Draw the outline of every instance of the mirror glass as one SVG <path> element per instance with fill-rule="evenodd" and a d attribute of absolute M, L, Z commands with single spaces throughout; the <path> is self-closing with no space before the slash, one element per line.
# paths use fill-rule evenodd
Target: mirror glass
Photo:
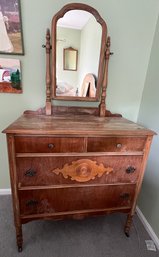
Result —
<path fill-rule="evenodd" d="M 65 13 L 65 15 L 61 18 L 59 18 L 56 24 L 56 92 L 56 96 L 67 97 L 88 97 L 95 98 L 96 96 L 97 88 L 98 72 L 100 55 L 101 47 L 102 29 L 101 25 L 97 22 L 94 16 L 90 13 L 86 11 L 80 10 L 72 10 Z"/>

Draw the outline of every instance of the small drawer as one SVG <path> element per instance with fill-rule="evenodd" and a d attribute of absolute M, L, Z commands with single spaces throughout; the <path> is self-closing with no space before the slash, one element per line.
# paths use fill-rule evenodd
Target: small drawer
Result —
<path fill-rule="evenodd" d="M 52 137 L 32 136 L 16 136 L 15 139 L 15 147 L 16 153 L 60 153 L 79 152 L 83 152 L 84 150 L 84 138 L 62 137 Z"/>
<path fill-rule="evenodd" d="M 91 138 L 92 137 L 88 138 L 87 151 L 90 152 L 119 152 L 138 151 L 143 151 L 145 146 L 146 141 L 146 137 L 97 137 Z"/>
<path fill-rule="evenodd" d="M 70 188 L 52 189 L 31 190 L 23 191 L 19 191 L 20 206 L 20 210 L 22 215 L 26 215 L 46 213 L 50 213 L 69 212 L 87 210 L 92 210 L 111 209 L 126 208 L 124 207 L 130 208 L 134 198 L 135 192 L 135 185 L 129 185 L 121 186 L 114 185 L 109 186 L 91 187 Z"/>
<path fill-rule="evenodd" d="M 137 180 L 140 174 L 140 168 L 142 164 L 143 156 L 109 156 L 95 157 L 87 156 L 85 157 L 57 156 L 55 157 L 24 157 L 16 158 L 17 168 L 17 172 L 18 182 L 21 187 L 28 186 L 35 186 L 54 185 L 58 186 L 65 185 L 82 184 L 80 185 L 91 184 L 99 184 L 132 183 L 136 183 Z"/>

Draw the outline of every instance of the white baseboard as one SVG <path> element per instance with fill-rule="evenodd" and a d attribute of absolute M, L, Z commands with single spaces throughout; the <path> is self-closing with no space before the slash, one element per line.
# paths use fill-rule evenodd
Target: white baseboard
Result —
<path fill-rule="evenodd" d="M 11 189 L 0 189 L 0 195 L 10 195 L 11 193 Z"/>
<path fill-rule="evenodd" d="M 136 212 L 138 216 L 145 228 L 151 238 L 155 244 L 158 250 L 159 250 L 159 238 L 158 238 L 150 224 L 149 224 L 147 220 L 137 205 L 136 210 Z"/>

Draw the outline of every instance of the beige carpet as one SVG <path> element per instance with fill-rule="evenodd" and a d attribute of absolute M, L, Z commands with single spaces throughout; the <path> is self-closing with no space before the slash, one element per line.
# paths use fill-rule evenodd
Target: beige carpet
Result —
<path fill-rule="evenodd" d="M 137 216 L 135 215 L 130 238 L 127 238 L 123 232 L 123 227 L 125 223 L 126 216 L 123 214 L 116 214 L 95 218 L 91 218 L 78 221 L 76 220 L 54 221 L 42 221 L 30 222 L 23 226 L 23 230 L 24 244 L 22 253 L 18 253 L 15 240 L 15 232 L 13 223 L 13 219 L 11 201 L 11 196 L 0 196 L 0 257 L 75 257 L 155 257 L 159 256 L 158 252 L 147 251 L 145 241 L 150 238 Z"/>

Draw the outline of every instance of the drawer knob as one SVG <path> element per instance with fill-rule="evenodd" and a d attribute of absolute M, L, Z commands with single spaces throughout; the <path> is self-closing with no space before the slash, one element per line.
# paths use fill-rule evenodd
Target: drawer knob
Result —
<path fill-rule="evenodd" d="M 54 144 L 50 143 L 49 142 L 48 147 L 50 149 L 52 149 L 56 146 Z"/>
<path fill-rule="evenodd" d="M 27 207 L 28 206 L 34 206 L 38 204 L 38 201 L 33 199 L 29 200 L 26 202 Z"/>
<path fill-rule="evenodd" d="M 124 200 L 128 200 L 130 196 L 130 194 L 128 193 L 124 193 L 120 195 L 120 199 L 121 198 Z"/>
<path fill-rule="evenodd" d="M 121 148 L 122 146 L 123 145 L 119 143 L 116 145 L 117 148 Z"/>
<path fill-rule="evenodd" d="M 35 171 L 31 169 L 30 169 L 25 172 L 25 176 L 30 177 L 32 177 L 36 175 L 36 171 Z"/>
<path fill-rule="evenodd" d="M 130 166 L 126 169 L 126 173 L 130 174 L 135 172 L 136 168 L 132 166 Z"/>

